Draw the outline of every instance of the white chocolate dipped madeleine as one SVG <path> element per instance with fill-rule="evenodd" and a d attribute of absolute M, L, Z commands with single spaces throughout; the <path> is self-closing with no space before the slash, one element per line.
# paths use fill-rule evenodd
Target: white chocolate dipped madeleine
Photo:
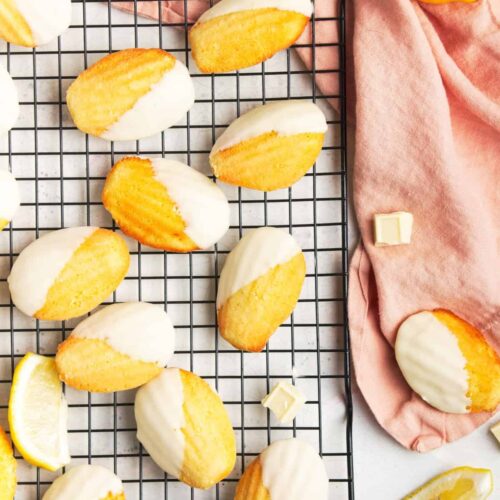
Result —
<path fill-rule="evenodd" d="M 153 247 L 176 252 L 188 252 L 209 247 L 215 243 L 225 234 L 229 227 L 229 204 L 222 190 L 208 178 L 194 169 L 180 162 L 161 158 L 126 157 L 118 162 L 109 173 L 102 194 L 103 203 L 123 232 L 144 244 Z"/>
<path fill-rule="evenodd" d="M 34 241 L 23 250 L 15 262 L 8 278 L 9 288 L 14 304 L 26 315 L 45 320 L 65 320 L 83 315 L 104 301 L 118 286 L 124 278 L 129 268 L 130 256 L 125 242 L 122 237 L 112 231 L 95 227 L 74 227 L 51 232 Z"/>
<path fill-rule="evenodd" d="M 224 182 L 243 187 L 265 191 L 269 191 L 289 187 L 303 177 L 313 165 L 321 151 L 327 127 L 326 119 L 320 108 L 312 102 L 300 100 L 287 100 L 273 102 L 255 108 L 233 121 L 217 140 L 210 154 L 210 162 L 215 176 Z"/>
<path fill-rule="evenodd" d="M 189 34 L 192 54 L 200 70 L 205 73 L 227 72 L 255 65 L 271 57 L 278 52 L 291 46 L 303 32 L 313 12 L 313 6 L 310 0 L 222 0 L 201 15 Z"/>
<path fill-rule="evenodd" d="M 234 467 L 236 459 L 236 448 L 234 432 L 227 412 L 218 394 L 202 379 L 195 374 L 178 368 L 165 368 L 160 375 L 140 388 L 137 393 L 134 406 L 137 425 L 137 437 L 157 465 L 166 472 L 193 487 L 203 489 L 209 488 L 226 477 Z"/>
<path fill-rule="evenodd" d="M 14 176 L 7 170 L 0 169 L 0 231 L 6 227 L 10 222 L 19 208 L 20 204 L 20 197 L 18 184 Z"/>
<path fill-rule="evenodd" d="M 107 468 L 97 465 L 89 464 L 87 465 L 81 465 L 73 468 L 57 478 L 48 489 L 41 500 L 125 500 L 125 496 L 123 486 L 120 478 Z"/>
<path fill-rule="evenodd" d="M 281 324 L 292 312 L 298 300 L 306 274 L 306 265 L 304 256 L 299 245 L 288 232 L 271 227 L 261 227 L 247 233 L 228 255 L 220 276 L 217 298 L 217 314 L 219 328 L 222 336 L 236 348 L 247 351 L 261 351 L 271 336 Z"/>
<path fill-rule="evenodd" d="M 0 66 L 0 136 L 12 129 L 19 115 L 19 102 L 17 89 L 12 78 L 9 73 L 1 63 Z"/>
<path fill-rule="evenodd" d="M 0 0 L 0 37 L 6 41 L 13 44 L 28 47 L 35 47 L 48 43 L 58 37 L 68 28 L 71 22 L 71 0 L 45 0 L 41 2 L 37 0 Z"/>
<path fill-rule="evenodd" d="M 430 311 L 422 311 L 408 317 L 399 327 L 395 346 L 396 358 L 403 375 L 411 388 L 429 404 L 441 411 L 451 413 L 465 413 L 487 411 L 494 411 L 500 402 L 500 358 L 478 330 L 472 325 L 449 311 L 441 309 Z"/>
<path fill-rule="evenodd" d="M 235 500 L 304 500 L 308 499 L 321 500 L 328 500 L 328 487 L 329 481 L 323 461 L 311 445 L 296 438 L 274 441 L 247 467 L 237 486 Z"/>
<path fill-rule="evenodd" d="M 94 392 L 113 392 L 139 387 L 159 375 L 174 353 L 175 343 L 175 332 L 169 317 L 162 307 L 144 302 L 128 302 L 107 306 L 82 321 L 65 341 L 59 345 L 55 359 L 58 372 L 62 381 L 76 389 Z"/>
<path fill-rule="evenodd" d="M 136 140 L 156 134 L 170 127 L 181 120 L 194 103 L 194 88 L 187 68 L 171 54 L 160 49 L 150 49 L 137 48 L 123 50 L 106 56 L 81 73 L 70 86 L 67 93 L 67 104 L 72 117 L 77 127 L 83 132 L 112 141 Z"/>

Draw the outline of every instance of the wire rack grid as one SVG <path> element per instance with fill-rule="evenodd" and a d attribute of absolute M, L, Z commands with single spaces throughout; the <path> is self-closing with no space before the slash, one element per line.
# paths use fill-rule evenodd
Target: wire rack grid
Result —
<path fill-rule="evenodd" d="M 19 178 L 23 206 L 11 226 L 0 234 L 0 423 L 6 428 L 8 398 L 14 367 L 27 351 L 53 356 L 59 342 L 65 339 L 77 322 L 41 322 L 25 317 L 11 304 L 6 280 L 16 256 L 31 241 L 49 231 L 76 225 L 94 225 L 118 230 L 100 202 L 102 184 L 111 165 L 126 154 L 161 156 L 181 160 L 210 176 L 207 157 L 214 140 L 233 119 L 260 102 L 291 98 L 315 100 L 328 116 L 329 130 L 323 151 L 313 169 L 292 188 L 265 194 L 220 184 L 230 201 L 232 217 L 229 233 L 212 249 L 186 255 L 158 252 L 127 239 L 133 260 L 127 278 L 106 303 L 130 300 L 143 300 L 164 305 L 177 328 L 177 348 L 173 365 L 195 371 L 217 389 L 229 410 L 238 442 L 238 462 L 231 476 L 209 491 L 195 491 L 161 472 L 136 440 L 133 412 L 134 390 L 111 394 L 91 394 L 64 388 L 69 405 L 69 425 L 72 465 L 91 462 L 105 465 L 122 477 L 128 499 L 230 499 L 244 467 L 271 441 L 293 435 L 309 441 L 324 457 L 330 480 L 330 498 L 354 498 L 351 424 L 352 414 L 346 310 L 347 288 L 347 205 L 344 5 L 341 1 L 338 15 L 312 18 L 312 44 L 301 44 L 315 56 L 315 34 L 319 23 L 332 23 L 336 40 L 322 46 L 335 47 L 339 57 L 333 68 L 306 70 L 292 48 L 258 66 L 232 74 L 200 75 L 190 57 L 187 35 L 189 22 L 167 25 L 137 15 L 138 0 L 129 14 L 113 8 L 122 1 L 73 0 L 73 26 L 56 41 L 39 49 L 28 50 L 0 42 L 0 60 L 13 76 L 20 95 L 21 114 L 15 128 L 0 140 L 0 160 Z M 66 88 L 82 70 L 111 51 L 132 47 L 163 47 L 187 64 L 194 79 L 197 100 L 184 122 L 155 137 L 132 143 L 109 143 L 83 134 L 74 127 L 65 105 Z M 215 314 L 216 284 L 226 255 L 247 229 L 267 224 L 288 229 L 302 245 L 307 261 L 307 277 L 301 298 L 293 315 L 275 334 L 264 351 L 258 354 L 237 352 L 218 335 Z M 278 380 L 293 380 L 309 401 L 291 426 L 281 426 L 259 403 Z M 18 499 L 39 499 L 58 473 L 50 473 L 18 460 Z M 321 95 L 314 81 L 319 73 L 330 73 L 340 77 L 339 94 Z M 337 101 L 340 112 L 334 114 L 326 99 Z M 176 0 L 184 4 L 185 13 L 190 11 L 188 0 Z"/>

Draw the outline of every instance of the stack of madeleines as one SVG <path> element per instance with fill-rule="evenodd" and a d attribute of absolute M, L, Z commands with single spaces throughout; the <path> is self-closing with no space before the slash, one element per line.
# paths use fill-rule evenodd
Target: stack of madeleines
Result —
<path fill-rule="evenodd" d="M 138 439 L 161 469 L 192 487 L 207 489 L 222 480 L 233 470 L 236 460 L 236 440 L 229 416 L 218 394 L 198 375 L 175 367 L 165 368 L 175 351 L 175 330 L 165 310 L 141 301 L 107 305 L 80 322 L 58 349 L 54 362 L 60 380 L 81 391 L 108 392 L 138 388 L 134 405 Z M 170 252 L 190 252 L 211 247 L 223 237 L 230 225 L 229 203 L 221 189 L 210 179 L 185 164 L 164 158 L 124 157 L 113 166 L 104 185 L 101 201 L 123 233 L 145 245 Z M 76 126 L 83 132 L 110 141 L 132 141 L 158 134 L 179 122 L 195 103 L 194 87 L 186 65 L 159 48 L 133 48 L 111 53 L 84 70 L 67 90 L 67 105 Z M 39 320 L 66 320 L 87 314 L 115 291 L 128 272 L 130 258 L 125 240 L 115 232 L 95 227 L 74 227 L 47 233 L 26 247 L 15 261 L 8 280 L 12 300 L 20 311 Z M 447 310 L 414 313 L 401 324 L 396 344 L 396 358 L 411 389 L 440 411 L 459 413 L 494 410 L 500 402 L 500 359 L 478 330 Z M 220 276 L 216 305 L 220 333 L 234 348 L 259 352 L 297 305 L 306 274 L 306 260 L 298 243 L 288 232 L 271 226 L 248 231 L 227 257 Z M 326 118 L 316 103 L 288 99 L 256 107 L 236 119 L 216 140 L 208 159 L 216 178 L 228 184 L 263 191 L 289 188 L 311 169 L 321 151 L 327 128 Z M 303 32 L 314 10 L 310 0 L 222 0 L 200 17 L 188 35 L 194 59 L 201 72 L 228 72 L 252 66 L 291 46 Z M 328 480 L 323 461 L 310 445 L 297 439 L 275 441 L 248 466 L 237 487 L 235 499 L 327 500 Z M 52 41 L 70 25 L 70 0 L 51 0 L 42 6 L 35 0 L 0 0 L 0 38 L 29 48 Z M 45 493 L 44 500 L 123 500 L 123 483 L 110 471 L 94 464 L 73 468 L 57 479 Z M 17 90 L 9 74 L 0 65 L 0 135 L 13 127 L 19 112 Z M 0 230 L 11 221 L 20 204 L 16 181 L 8 171 L 0 171 Z M 9 442 L 1 430 L 0 441 L 1 487 L 6 499 L 14 498 L 16 463 Z"/>

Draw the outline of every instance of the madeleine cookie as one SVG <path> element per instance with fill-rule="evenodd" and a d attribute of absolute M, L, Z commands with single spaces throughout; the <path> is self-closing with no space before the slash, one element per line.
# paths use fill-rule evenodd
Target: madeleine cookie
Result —
<path fill-rule="evenodd" d="M 6 227 L 10 222 L 12 220 L 20 205 L 20 198 L 18 185 L 14 176 L 7 170 L 2 169 L 0 172 L 0 231 Z"/>
<path fill-rule="evenodd" d="M 500 402 L 500 358 L 476 328 L 451 312 L 443 309 L 438 309 L 431 311 L 423 311 L 409 316 L 399 327 L 395 348 L 397 362 L 409 386 L 428 403 L 439 410 L 451 413 L 463 413 L 487 411 L 494 411 Z"/>
<path fill-rule="evenodd" d="M 67 92 L 67 102 L 70 113 L 77 127 L 83 132 L 112 141 L 136 140 L 156 134 L 170 127 L 181 120 L 194 103 L 194 88 L 187 68 L 171 54 L 160 49 L 148 49 L 137 48 L 123 50 L 106 56 L 81 73 L 70 86 Z"/>
<path fill-rule="evenodd" d="M 190 42 L 193 56 L 200 70 L 206 73 L 227 72 L 255 65 L 271 57 L 278 52 L 291 46 L 303 32 L 313 12 L 313 6 L 310 0 L 222 0 L 199 17 L 198 21 L 190 31 Z"/>
<path fill-rule="evenodd" d="M 177 368 L 167 368 L 156 378 L 149 382 L 138 390 L 135 401 L 135 415 L 137 423 L 137 438 L 160 468 L 189 485 L 196 488 L 207 489 L 225 478 L 233 469 L 236 458 L 235 436 L 228 414 L 218 394 L 202 379 L 193 373 Z"/>
<path fill-rule="evenodd" d="M 127 273 L 130 259 L 126 244 L 122 237 L 111 231 L 94 227 L 76 227 L 63 229 L 49 233 L 34 241 L 23 250 L 15 262 L 8 278 L 9 288 L 14 304 L 26 315 L 45 320 L 65 320 L 83 315 L 93 309 L 108 297 L 119 285 Z"/>
<path fill-rule="evenodd" d="M 284 231 L 271 227 L 261 227 L 246 234 L 228 255 L 220 276 L 217 298 L 217 313 L 220 332 L 225 339 L 238 349 L 257 352 L 262 350 L 271 336 L 281 324 L 292 312 L 298 300 L 306 274 L 306 266 L 305 259 L 300 247 L 291 235 Z"/>
<path fill-rule="evenodd" d="M 41 2 L 37 0 L 0 0 L 0 37 L 10 43 L 27 47 L 34 47 L 48 43 L 63 33 L 69 26 L 71 22 L 71 0 L 45 0 Z"/>
<path fill-rule="evenodd" d="M 237 486 L 235 500 L 304 500 L 308 499 L 321 500 L 328 500 L 328 485 L 329 481 L 323 461 L 311 445 L 298 439 L 293 438 L 284 440 L 275 441 L 260 454 L 246 469 Z"/>
<path fill-rule="evenodd" d="M 12 446 L 2 427 L 0 427 L 0 500 L 13 500 L 14 498 L 17 483 L 16 474 L 17 464 L 13 454 Z"/>
<path fill-rule="evenodd" d="M 17 89 L 12 78 L 6 69 L 0 63 L 0 136 L 12 129 L 19 115 L 19 102 Z"/>
<path fill-rule="evenodd" d="M 210 154 L 210 163 L 217 178 L 229 184 L 265 191 L 289 187 L 305 175 L 315 162 L 321 151 L 327 126 L 325 116 L 318 106 L 309 101 L 288 100 L 269 103 L 255 108 L 235 120 L 223 133 L 216 142 Z"/>
<path fill-rule="evenodd" d="M 112 472 L 108 469 L 98 465 L 89 464 L 75 467 L 59 477 L 53 482 L 42 498 L 42 500 L 125 500 L 125 496 L 123 486 L 121 480 Z"/>
<path fill-rule="evenodd" d="M 59 345 L 56 357 L 57 370 L 62 381 L 76 389 L 94 392 L 110 392 L 131 389 L 144 384 L 161 373 L 162 369 L 173 355 L 175 346 L 175 330 L 166 312 L 159 306 L 143 302 L 130 302 L 107 306 L 81 322 L 64 342 Z"/>
<path fill-rule="evenodd" d="M 125 234 L 148 246 L 176 252 L 186 252 L 209 247 L 215 243 L 225 234 L 229 227 L 229 204 L 224 194 L 216 184 L 194 169 L 180 162 L 159 158 L 152 159 L 136 157 L 129 157 L 121 160 L 113 168 L 109 174 L 104 187 L 102 197 L 104 205 Z"/>

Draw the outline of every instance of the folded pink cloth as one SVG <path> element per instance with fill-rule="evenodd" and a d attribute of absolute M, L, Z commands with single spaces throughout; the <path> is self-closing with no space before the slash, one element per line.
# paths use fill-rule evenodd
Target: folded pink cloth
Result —
<path fill-rule="evenodd" d="M 351 261 L 349 310 L 353 357 L 358 385 L 380 424 L 405 447 L 420 451 L 426 451 L 461 437 L 489 418 L 491 414 L 451 415 L 433 409 L 412 392 L 402 377 L 395 360 L 393 348 L 398 326 L 408 315 L 423 309 L 444 308 L 451 310 L 478 327 L 500 353 L 499 310 L 499 263 L 500 71 L 500 0 L 483 0 L 472 4 L 456 3 L 432 5 L 404 0 L 356 0 L 355 7 L 354 59 L 357 101 L 356 110 L 356 142 L 354 176 L 354 203 L 362 240 Z M 410 211 L 414 216 L 414 228 L 411 245 L 377 248 L 373 244 L 373 214 L 399 210 Z"/>
<path fill-rule="evenodd" d="M 491 416 L 486 414 L 455 416 L 434 410 L 413 393 L 404 380 L 395 361 L 393 346 L 398 325 L 408 315 L 419 310 L 440 307 L 450 309 L 482 330 L 494 347 L 500 352 L 500 334 L 494 331 L 499 322 L 498 197 L 498 167 L 500 163 L 500 0 L 481 0 L 473 4 L 428 5 L 406 0 L 355 0 L 354 57 L 356 104 L 356 139 L 354 174 L 354 203 L 362 240 L 352 257 L 349 308 L 353 360 L 358 384 L 379 423 L 404 446 L 421 451 L 430 450 L 464 435 Z M 406 209 L 414 214 L 415 222 L 411 246 L 374 248 L 372 230 L 373 214 Z M 159 13 L 159 2 L 137 2 L 137 13 L 169 23 L 184 23 L 185 14 L 183 1 L 162 1 Z M 337 48 L 319 47 L 316 51 L 316 69 L 338 68 Z M 334 19 L 315 23 L 315 41 L 320 43 L 336 41 L 337 29 Z M 324 94 L 337 94 L 338 74 L 329 72 L 317 74 L 318 85 Z M 337 0 L 315 0 L 317 19 L 337 17 Z M 208 0 L 188 0 L 187 22 L 194 22 L 209 4 Z M 298 51 L 308 68 L 312 66 L 312 50 L 303 46 Z M 308 29 L 298 43 L 310 43 L 312 33 Z M 133 11 L 133 2 L 120 7 Z"/>

